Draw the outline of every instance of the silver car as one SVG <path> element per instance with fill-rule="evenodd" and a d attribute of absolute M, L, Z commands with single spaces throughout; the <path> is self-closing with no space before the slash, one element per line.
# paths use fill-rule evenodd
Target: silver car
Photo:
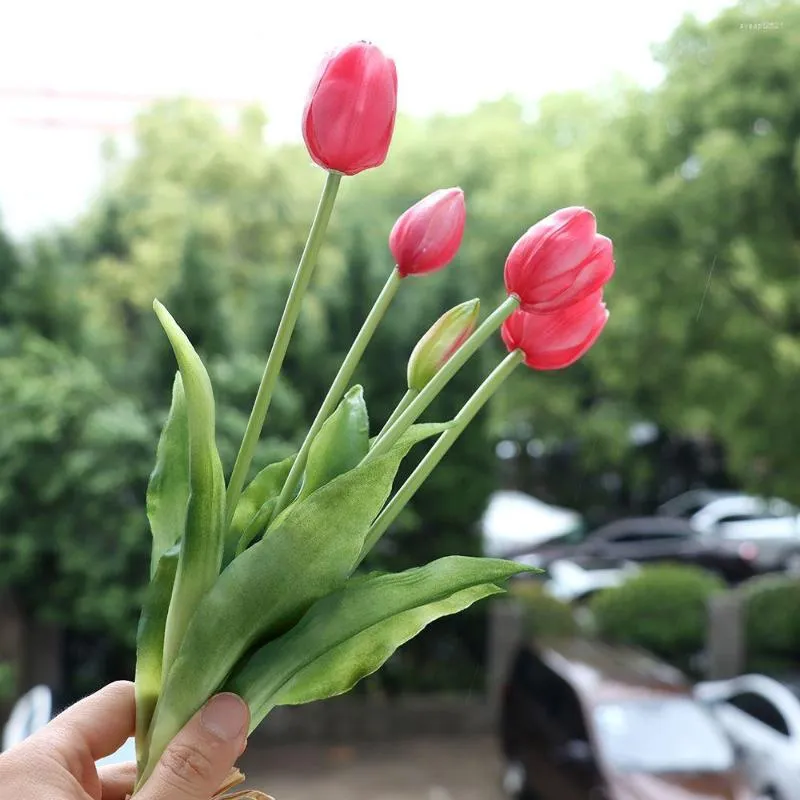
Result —
<path fill-rule="evenodd" d="M 800 574 L 800 509 L 781 499 L 762 498 L 745 495 L 733 495 L 715 499 L 704 506 L 690 517 L 689 522 L 702 535 L 715 538 L 724 546 L 752 563 L 759 571 L 768 572 L 785 570 L 794 574 Z"/>
<path fill-rule="evenodd" d="M 708 706 L 733 743 L 739 760 L 754 790 L 763 798 L 774 800 L 800 800 L 800 690 L 794 685 L 781 683 L 764 675 L 746 675 L 734 679 L 697 684 L 694 691 L 696 698 Z"/>

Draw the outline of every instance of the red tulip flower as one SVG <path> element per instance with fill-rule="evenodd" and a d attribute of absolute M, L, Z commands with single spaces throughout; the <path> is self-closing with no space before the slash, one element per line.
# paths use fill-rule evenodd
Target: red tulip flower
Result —
<path fill-rule="evenodd" d="M 386 158 L 395 125 L 397 101 L 397 76 L 394 62 L 386 57 L 375 45 L 359 41 L 329 55 L 320 66 L 317 77 L 308 96 L 303 115 L 303 136 L 312 159 L 327 170 L 352 175 L 381 165 Z"/>
<path fill-rule="evenodd" d="M 432 192 L 402 214 L 394 225 L 389 238 L 389 246 L 401 276 L 428 273 L 444 267 L 455 257 L 463 237 L 466 215 L 466 211 L 463 191 L 456 187 Z"/>
<path fill-rule="evenodd" d="M 505 265 L 505 280 L 507 291 L 520 299 L 522 310 L 539 313 L 552 312 L 565 307 L 599 290 L 614 274 L 613 246 L 611 240 L 597 234 L 595 217 L 588 209 L 572 207 L 557 211 L 534 225 L 519 239 L 510 252 Z"/>
<path fill-rule="evenodd" d="M 501 331 L 503 340 L 510 352 L 518 349 L 523 351 L 526 364 L 532 368 L 542 370 L 562 369 L 572 364 L 588 351 L 600 335 L 609 317 L 609 313 L 602 299 L 602 292 L 598 291 L 559 311 L 544 313 L 535 313 L 517 309 L 504 323 Z"/>

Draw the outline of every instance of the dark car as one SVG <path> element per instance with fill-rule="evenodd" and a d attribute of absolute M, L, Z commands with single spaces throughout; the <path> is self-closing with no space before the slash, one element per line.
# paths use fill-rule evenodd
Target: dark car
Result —
<path fill-rule="evenodd" d="M 700 800 L 750 800 L 753 796 L 736 765 L 733 749 L 712 714 L 695 699 L 680 673 L 636 650 L 612 647 L 587 639 L 568 639 L 519 649 L 505 691 L 501 720 L 502 745 L 507 764 L 504 785 L 514 800 Z"/>
<path fill-rule="evenodd" d="M 754 576 L 758 571 L 756 565 L 746 558 L 747 554 L 725 547 L 723 543 L 713 537 L 702 537 L 686 520 L 656 516 L 624 519 L 606 525 L 586 534 L 568 535 L 546 542 L 536 549 L 508 554 L 511 558 L 520 558 L 546 569 L 549 563 L 560 558 L 567 558 L 580 564 L 580 559 L 591 559 L 593 564 L 606 559 L 610 562 L 631 561 L 640 563 L 673 562 L 693 564 L 717 573 L 730 583 L 735 584 Z"/>

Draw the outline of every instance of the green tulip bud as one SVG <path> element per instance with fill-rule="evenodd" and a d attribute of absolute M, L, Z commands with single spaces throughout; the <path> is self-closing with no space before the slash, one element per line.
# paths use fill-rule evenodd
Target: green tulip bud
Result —
<path fill-rule="evenodd" d="M 472 333 L 476 324 L 480 308 L 480 301 L 476 298 L 454 307 L 441 316 L 420 340 L 415 347 L 408 362 L 407 378 L 409 390 L 419 392 L 424 388 Z"/>

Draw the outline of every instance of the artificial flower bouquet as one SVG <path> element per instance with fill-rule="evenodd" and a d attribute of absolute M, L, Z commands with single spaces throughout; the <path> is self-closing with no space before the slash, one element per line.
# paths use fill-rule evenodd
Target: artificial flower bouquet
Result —
<path fill-rule="evenodd" d="M 296 455 L 265 467 L 248 482 L 252 459 L 342 178 L 384 163 L 395 126 L 397 80 L 395 66 L 377 47 L 360 41 L 328 56 L 321 66 L 304 110 L 303 135 L 311 158 L 327 172 L 321 199 L 285 306 L 232 473 L 226 481 L 215 441 L 215 411 L 212 387 L 204 365 L 177 322 L 157 300 L 153 307 L 178 360 L 170 407 L 147 492 L 147 511 L 153 538 L 150 582 L 138 629 L 136 677 L 138 790 L 147 779 L 168 743 L 213 694 L 228 690 L 241 696 L 249 704 L 252 730 L 275 706 L 304 703 L 343 693 L 382 665 L 395 649 L 432 621 L 501 591 L 502 582 L 527 568 L 505 560 L 451 556 L 398 574 L 357 574 L 362 560 L 493 393 L 522 362 L 535 369 L 563 369 L 584 354 L 601 333 L 608 317 L 601 290 L 614 271 L 611 240 L 597 234 L 594 216 L 586 208 L 564 208 L 534 225 L 516 242 L 505 263 L 506 300 L 478 325 L 479 300 L 468 300 L 445 313 L 418 342 L 407 364 L 407 390 L 382 430 L 371 435 L 363 387 L 350 385 L 355 368 L 394 296 L 411 278 L 438 270 L 453 260 L 462 240 L 466 213 L 463 192 L 457 188 L 436 190 L 403 213 L 391 231 L 388 244 L 396 264 L 356 337 Z M 419 423 L 418 419 L 459 368 L 500 328 L 509 352 L 450 421 Z M 407 480 L 392 493 L 399 465 L 416 443 L 436 439 Z M 235 786 L 243 776 L 233 772 L 218 796 Z M 229 797 L 266 797 L 255 791 L 241 791 Z"/>

